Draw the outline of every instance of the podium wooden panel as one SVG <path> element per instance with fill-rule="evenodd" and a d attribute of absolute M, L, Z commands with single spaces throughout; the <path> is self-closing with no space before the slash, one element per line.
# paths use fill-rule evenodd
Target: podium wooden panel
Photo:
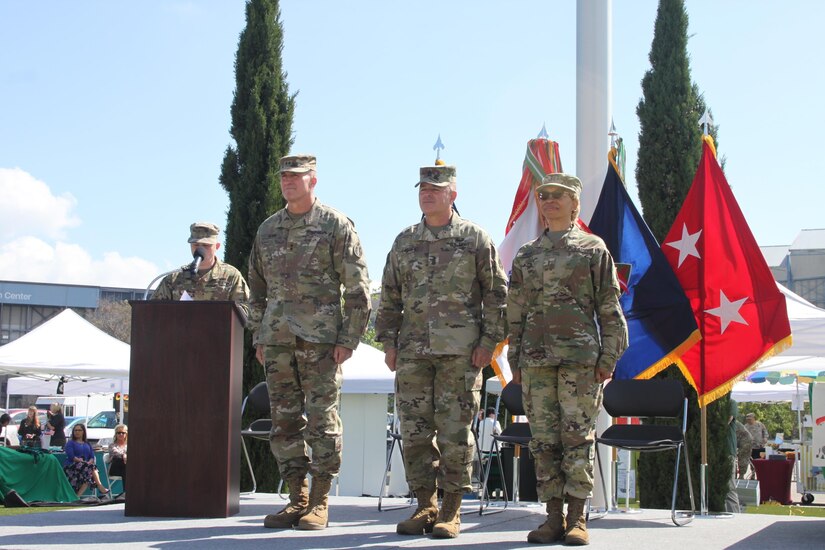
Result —
<path fill-rule="evenodd" d="M 126 516 L 179 517 L 228 517 L 239 512 L 240 456 L 240 437 L 243 352 L 243 326 L 235 302 L 179 301 L 132 301 L 132 331 L 130 377 L 129 447 Z"/>

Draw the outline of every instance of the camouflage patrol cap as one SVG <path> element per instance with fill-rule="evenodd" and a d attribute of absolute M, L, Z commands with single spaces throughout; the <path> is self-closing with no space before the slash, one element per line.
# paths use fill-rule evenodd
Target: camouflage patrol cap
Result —
<path fill-rule="evenodd" d="M 316 170 L 316 158 L 314 155 L 304 154 L 299 154 L 297 155 L 291 155 L 282 157 L 280 161 L 280 172 L 287 172 L 304 173 Z"/>
<path fill-rule="evenodd" d="M 536 187 L 536 193 L 547 187 L 560 187 L 574 193 L 576 197 L 580 196 L 582 189 L 582 183 L 577 177 L 562 173 L 552 173 L 545 176 L 544 177 L 541 184 Z"/>
<path fill-rule="evenodd" d="M 205 222 L 196 222 L 190 225 L 190 238 L 188 239 L 188 243 L 207 244 L 214 244 L 218 242 L 219 227 L 211 223 Z"/>
<path fill-rule="evenodd" d="M 420 181 L 415 185 L 418 186 L 423 183 L 426 183 L 434 185 L 438 187 L 445 187 L 452 183 L 456 183 L 456 166 L 437 165 L 435 166 L 426 166 L 420 168 Z"/>

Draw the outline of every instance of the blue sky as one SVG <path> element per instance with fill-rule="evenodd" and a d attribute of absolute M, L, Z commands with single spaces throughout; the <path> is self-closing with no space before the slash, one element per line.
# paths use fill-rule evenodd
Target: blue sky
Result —
<path fill-rule="evenodd" d="M 143 287 L 158 273 L 188 261 L 188 224 L 204 219 L 225 227 L 228 200 L 217 179 L 228 143 L 236 45 L 244 24 L 244 2 L 236 0 L 113 2 L 0 2 L 0 197 L 0 279 Z M 564 170 L 575 173 L 575 1 L 485 1 L 421 2 L 288 0 L 281 3 L 285 35 L 283 59 L 291 91 L 298 91 L 293 151 L 318 155 L 318 197 L 353 218 L 363 243 L 372 279 L 379 279 L 393 236 L 420 217 L 415 188 L 419 166 L 433 162 L 432 146 L 440 133 L 446 148 L 441 157 L 458 167 L 458 208 L 500 242 L 520 176 L 526 143 L 545 125 L 560 147 Z M 824 127 L 821 22 L 825 17 L 825 3 L 796 1 L 781 5 L 763 0 L 689 0 L 691 73 L 719 123 L 720 154 L 727 158 L 726 175 L 760 245 L 790 244 L 800 229 L 821 227 L 825 188 L 819 181 L 820 135 Z M 657 5 L 655 0 L 613 0 L 613 118 L 628 147 L 628 186 L 634 196 L 638 122 L 635 112 L 648 59 Z"/>

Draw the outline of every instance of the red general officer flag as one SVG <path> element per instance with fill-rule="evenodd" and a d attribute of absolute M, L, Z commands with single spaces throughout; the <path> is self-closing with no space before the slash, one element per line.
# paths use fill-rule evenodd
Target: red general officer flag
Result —
<path fill-rule="evenodd" d="M 698 393 L 700 406 L 704 406 L 729 392 L 736 379 L 768 358 L 791 345 L 791 339 L 785 299 L 778 288 L 717 161 L 711 138 L 706 137 L 698 170 L 680 211 L 664 241 L 662 248 L 689 300 L 703 339 L 685 353 L 677 364 Z"/>

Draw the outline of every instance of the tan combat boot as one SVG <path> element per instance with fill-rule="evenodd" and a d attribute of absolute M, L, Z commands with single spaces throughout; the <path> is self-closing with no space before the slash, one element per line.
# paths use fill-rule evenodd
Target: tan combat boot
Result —
<path fill-rule="evenodd" d="M 585 545 L 589 544 L 589 539 L 586 527 L 586 519 L 584 511 L 586 500 L 567 495 L 568 510 L 566 519 L 567 525 L 564 541 L 565 545 Z"/>
<path fill-rule="evenodd" d="M 298 524 L 299 519 L 307 511 L 308 495 L 308 484 L 305 477 L 296 477 L 286 480 L 289 490 L 289 504 L 275 514 L 266 515 L 264 522 L 264 527 L 278 529 L 288 529 Z"/>
<path fill-rule="evenodd" d="M 309 502 L 307 507 L 307 511 L 300 519 L 297 526 L 298 530 L 321 530 L 326 528 L 328 524 L 328 495 L 331 488 L 332 479 L 323 479 L 313 478 L 312 486 L 309 495 Z"/>
<path fill-rule="evenodd" d="M 438 512 L 437 497 L 436 489 L 419 489 L 414 492 L 418 502 L 418 506 L 410 518 L 397 524 L 397 534 L 404 535 L 421 535 L 432 532 Z"/>
<path fill-rule="evenodd" d="M 565 536 L 566 527 L 566 523 L 563 510 L 564 502 L 562 498 L 554 498 L 546 503 L 547 518 L 545 522 L 536 529 L 529 532 L 527 539 L 529 543 L 548 544 L 563 540 Z"/>
<path fill-rule="evenodd" d="M 442 505 L 432 532 L 433 538 L 456 538 L 460 532 L 460 511 L 463 495 L 460 493 L 445 493 L 442 500 Z"/>

